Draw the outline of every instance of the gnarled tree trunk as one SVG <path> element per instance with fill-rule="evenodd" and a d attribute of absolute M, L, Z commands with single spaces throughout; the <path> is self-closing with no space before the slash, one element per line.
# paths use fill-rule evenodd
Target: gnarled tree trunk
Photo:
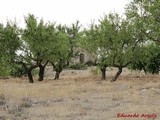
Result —
<path fill-rule="evenodd" d="M 58 65 L 56 69 L 55 70 L 56 72 L 54 80 L 58 80 L 61 72 L 62 72 L 63 68 L 62 65 Z"/>
<path fill-rule="evenodd" d="M 46 65 L 47 67 L 48 61 L 46 61 L 46 62 L 43 66 L 40 62 L 38 66 L 39 68 L 39 76 L 38 81 L 43 81 L 44 79 L 44 74 Z"/>
<path fill-rule="evenodd" d="M 25 67 L 26 71 L 27 69 L 27 74 L 29 79 L 29 83 L 34 83 L 33 79 L 32 72 L 33 69 L 38 67 L 38 65 L 31 65 L 29 68 Z"/>
<path fill-rule="evenodd" d="M 44 75 L 44 71 L 45 67 L 41 65 L 39 65 L 39 76 L 38 81 L 43 81 Z"/>
<path fill-rule="evenodd" d="M 29 81 L 29 83 L 34 83 L 32 73 L 31 74 L 32 70 L 28 70 L 27 73 Z"/>
<path fill-rule="evenodd" d="M 13 61 L 17 64 L 22 65 L 27 73 L 28 79 L 29 79 L 29 83 L 34 83 L 33 76 L 32 75 L 32 71 L 33 69 L 38 67 L 38 64 L 28 64 L 24 62 L 20 61 L 21 62 L 17 61 Z"/>
<path fill-rule="evenodd" d="M 62 72 L 64 65 L 63 60 L 60 60 L 59 63 L 56 64 L 56 65 L 53 63 L 51 63 L 56 72 L 54 79 L 54 80 L 58 80 L 61 72 Z"/>
<path fill-rule="evenodd" d="M 106 80 L 106 66 L 102 66 L 101 69 L 102 76 L 102 80 Z"/>
<path fill-rule="evenodd" d="M 111 82 L 116 81 L 119 76 L 122 72 L 123 67 L 119 66 L 121 67 L 118 67 L 118 71 L 111 81 Z"/>
<path fill-rule="evenodd" d="M 61 73 L 56 71 L 55 77 L 54 80 L 58 80 L 60 75 L 60 74 Z"/>

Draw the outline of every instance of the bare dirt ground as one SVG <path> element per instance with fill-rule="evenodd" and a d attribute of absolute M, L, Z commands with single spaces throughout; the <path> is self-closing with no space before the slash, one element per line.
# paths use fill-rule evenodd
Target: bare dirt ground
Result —
<path fill-rule="evenodd" d="M 35 84 L 29 84 L 27 78 L 23 78 L 19 79 L 15 78 L 5 79 L 0 79 L 0 120 L 160 120 L 160 75 L 145 75 L 139 72 L 131 72 L 126 69 L 116 82 L 110 82 L 111 79 L 115 72 L 115 69 L 110 69 L 107 73 L 107 81 L 100 81 L 100 75 L 94 75 L 90 72 L 91 69 L 87 70 L 81 70 L 77 71 L 69 70 L 63 71 L 61 77 L 60 75 L 60 80 L 53 80 L 50 72 L 46 73 L 44 82 L 37 82 L 35 77 Z M 132 115 L 137 114 L 137 116 L 123 117 L 118 116 L 123 113 Z"/>

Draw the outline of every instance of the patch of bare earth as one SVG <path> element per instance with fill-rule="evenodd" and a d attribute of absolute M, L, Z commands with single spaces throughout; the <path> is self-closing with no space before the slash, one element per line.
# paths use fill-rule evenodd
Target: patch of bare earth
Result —
<path fill-rule="evenodd" d="M 109 69 L 107 73 L 107 77 L 108 77 L 106 81 L 101 81 L 99 75 L 92 75 L 91 70 L 77 71 L 69 70 L 62 72 L 60 80 L 53 80 L 52 77 L 46 74 L 46 79 L 42 82 L 38 82 L 35 77 L 35 84 L 29 84 L 27 78 L 19 79 L 9 78 L 11 79 L 0 79 L 0 120 L 125 120 L 160 120 L 160 76 L 146 75 L 139 73 L 131 72 L 125 69 L 124 72 L 116 82 L 110 82 L 111 78 L 116 71 L 113 69 Z M 138 117 L 117 117 L 117 113 L 132 114 L 138 114 Z M 142 113 L 146 115 L 146 117 L 141 117 Z M 152 114 L 158 115 L 156 117 L 151 115 Z M 149 117 L 149 113 L 151 118 L 146 118 Z"/>

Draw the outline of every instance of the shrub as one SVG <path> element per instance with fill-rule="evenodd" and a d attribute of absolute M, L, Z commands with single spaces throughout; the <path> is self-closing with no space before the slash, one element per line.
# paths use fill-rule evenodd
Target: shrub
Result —
<path fill-rule="evenodd" d="M 18 78 L 25 76 L 27 76 L 27 71 L 23 68 L 25 67 L 19 66 L 14 66 L 10 72 L 10 76 L 15 77 L 20 77 Z M 38 74 L 38 70 L 36 69 L 35 68 L 32 72 L 32 74 L 33 76 Z"/>
<path fill-rule="evenodd" d="M 89 66 L 94 66 L 96 64 L 90 60 L 85 63 L 85 64 Z"/>
<path fill-rule="evenodd" d="M 79 63 L 75 63 L 77 64 L 73 64 L 69 66 L 70 69 L 79 70 L 83 70 L 87 69 L 87 65 Z"/>
<path fill-rule="evenodd" d="M 9 76 L 10 66 L 10 65 L 1 61 L 0 62 L 1 69 L 0 72 L 0 76 L 4 77 Z"/>
<path fill-rule="evenodd" d="M 21 66 L 16 66 L 13 68 L 12 69 L 10 72 L 10 76 L 15 77 L 20 77 L 28 75 L 27 74 L 26 70 Z"/>

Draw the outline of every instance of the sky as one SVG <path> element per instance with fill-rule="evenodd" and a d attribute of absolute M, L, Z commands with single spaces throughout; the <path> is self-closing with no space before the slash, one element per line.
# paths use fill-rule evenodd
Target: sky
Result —
<path fill-rule="evenodd" d="M 45 22 L 49 21 L 51 22 L 55 22 L 58 24 L 65 24 L 69 25 L 77 20 L 79 20 L 82 25 L 85 26 L 89 25 L 92 21 L 98 21 L 104 14 L 108 14 L 110 12 L 118 12 L 121 16 L 124 12 L 124 8 L 127 3 L 129 3 L 129 0 L 1 0 L 0 15 L 0 23 L 1 23 L 5 24 L 7 20 L 11 20 L 13 21 L 16 19 L 17 24 L 20 26 L 24 26 L 24 16 L 28 16 L 28 13 L 34 14 L 37 18 L 41 19 L 42 17 Z"/>

